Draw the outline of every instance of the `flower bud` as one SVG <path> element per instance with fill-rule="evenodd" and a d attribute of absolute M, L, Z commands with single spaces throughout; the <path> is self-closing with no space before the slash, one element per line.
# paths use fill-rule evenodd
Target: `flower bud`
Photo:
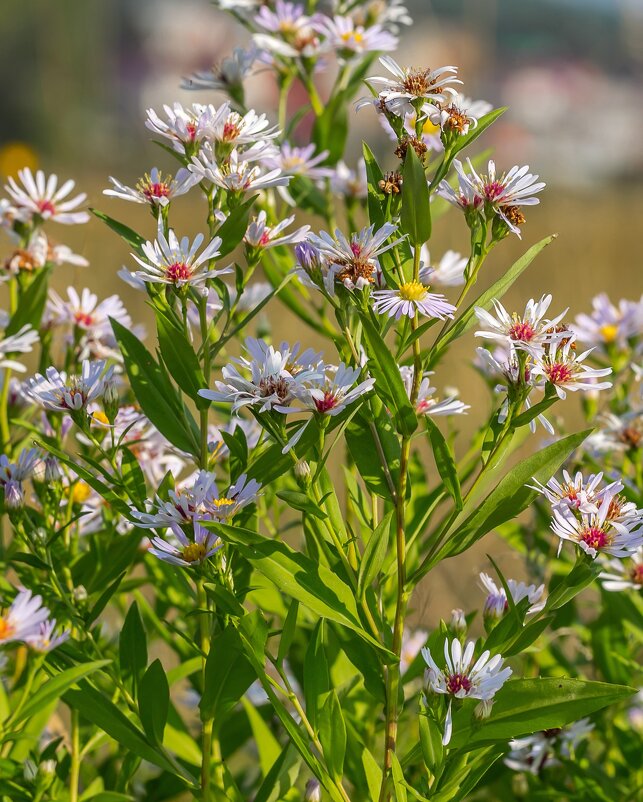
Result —
<path fill-rule="evenodd" d="M 11 510 L 20 510 L 24 505 L 24 492 L 21 483 L 14 480 L 10 480 L 4 484 L 4 501 L 7 508 Z"/>
<path fill-rule="evenodd" d="M 457 634 L 461 634 L 467 631 L 467 624 L 464 612 L 461 608 L 456 608 L 451 611 L 450 628 Z"/>
<path fill-rule="evenodd" d="M 40 763 L 39 768 L 39 773 L 45 776 L 50 776 L 55 773 L 57 764 L 55 760 L 45 760 Z"/>
<path fill-rule="evenodd" d="M 311 483 L 311 472 L 309 463 L 301 458 L 295 464 L 293 469 L 297 483 L 302 489 L 307 489 Z"/>
<path fill-rule="evenodd" d="M 30 783 L 33 783 L 36 779 L 38 772 L 38 768 L 35 762 L 31 759 L 27 759 L 24 763 L 23 768 L 23 775 L 25 780 Z"/>
<path fill-rule="evenodd" d="M 481 700 L 474 710 L 474 716 L 479 720 L 483 720 L 489 717 L 491 713 L 493 705 L 493 699 L 489 699 L 485 700 Z"/>
<path fill-rule="evenodd" d="M 321 802 L 321 787 L 319 782 L 315 779 L 311 779 L 306 783 L 305 794 L 305 802 Z"/>
<path fill-rule="evenodd" d="M 110 423 L 113 424 L 119 409 L 119 395 L 118 390 L 114 381 L 110 379 L 105 383 L 103 397 L 103 405 L 106 416 Z"/>
<path fill-rule="evenodd" d="M 47 485 L 52 484 L 60 481 L 62 477 L 62 473 L 57 459 L 52 456 L 47 456 L 44 461 L 44 480 Z"/>
<path fill-rule="evenodd" d="M 88 593 L 86 589 L 83 585 L 78 585 L 73 590 L 73 598 L 77 603 L 81 603 L 86 601 L 88 597 Z"/>

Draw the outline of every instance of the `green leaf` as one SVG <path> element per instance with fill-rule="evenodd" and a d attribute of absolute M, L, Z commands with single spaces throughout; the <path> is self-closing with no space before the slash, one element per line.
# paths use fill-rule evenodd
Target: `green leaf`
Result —
<path fill-rule="evenodd" d="M 407 802 L 407 798 L 406 783 L 404 777 L 402 768 L 396 754 L 392 752 L 391 759 L 391 770 L 393 785 L 393 789 L 396 802 Z"/>
<path fill-rule="evenodd" d="M 220 237 L 222 242 L 218 259 L 220 259 L 233 251 L 242 240 L 247 230 L 250 211 L 258 195 L 254 195 L 232 210 L 229 214 L 227 218 L 217 230 L 216 235 Z"/>
<path fill-rule="evenodd" d="M 379 183 L 383 178 L 383 174 L 370 148 L 365 141 L 362 145 L 368 185 L 368 192 L 367 199 L 369 222 L 376 230 L 382 227 L 386 220 L 385 215 L 385 211 L 381 193 L 379 187 Z"/>
<path fill-rule="evenodd" d="M 430 353 L 430 366 L 434 366 L 444 353 L 450 343 L 461 336 L 478 322 L 475 313 L 475 306 L 487 310 L 491 307 L 494 299 L 500 299 L 540 252 L 555 239 L 555 235 L 550 235 L 529 248 L 489 289 L 484 292 L 465 310 L 435 342 Z"/>
<path fill-rule="evenodd" d="M 291 490 L 281 490 L 276 494 L 279 498 L 288 503 L 289 506 L 295 509 L 319 519 L 324 519 L 328 517 L 324 511 L 303 492 Z"/>
<path fill-rule="evenodd" d="M 119 661 L 121 673 L 127 677 L 132 677 L 135 693 L 147 664 L 147 644 L 145 630 L 136 600 L 135 600 L 131 605 L 125 618 L 119 637 Z"/>
<path fill-rule="evenodd" d="M 242 698 L 242 703 L 251 727 L 254 743 L 259 754 L 259 760 L 262 774 L 265 778 L 269 773 L 274 764 L 280 757 L 282 749 L 279 743 L 271 731 L 268 725 L 255 705 L 245 698 Z"/>
<path fill-rule="evenodd" d="M 339 781 L 342 777 L 346 748 L 346 727 L 338 697 L 336 692 L 333 688 L 327 696 L 319 714 L 319 739 L 322 747 L 325 760 L 330 776 Z"/>
<path fill-rule="evenodd" d="M 166 438 L 179 449 L 195 455 L 199 453 L 199 447 L 196 424 L 184 406 L 176 390 L 164 371 L 134 334 L 115 320 L 110 318 L 111 325 L 123 356 L 125 366 L 133 392 L 144 413 Z"/>
<path fill-rule="evenodd" d="M 385 463 L 395 488 L 399 482 L 399 471 L 401 452 L 399 440 L 394 429 L 390 415 L 383 407 L 378 414 L 372 414 L 372 409 L 375 405 L 371 403 L 371 409 L 361 410 L 357 413 L 348 426 L 345 433 L 346 443 L 362 479 L 370 491 L 383 498 L 393 500 L 384 467 Z"/>
<path fill-rule="evenodd" d="M 83 680 L 78 690 L 68 690 L 63 697 L 65 703 L 78 710 L 81 716 L 93 724 L 126 749 L 144 759 L 172 774 L 180 776 L 194 784 L 194 780 L 185 769 L 173 763 L 162 749 L 149 743 L 144 734 L 105 696 Z"/>
<path fill-rule="evenodd" d="M 204 688 L 199 707 L 202 721 L 215 718 L 215 726 L 220 725 L 220 719 L 233 708 L 255 679 L 257 675 L 248 659 L 238 631 L 233 625 L 230 625 L 213 639 L 206 661 Z"/>
<path fill-rule="evenodd" d="M 318 615 L 353 629 L 363 638 L 388 654 L 388 650 L 365 631 L 360 622 L 355 599 L 351 588 L 326 567 L 293 550 L 286 543 L 265 538 L 251 530 L 220 524 L 203 524 L 208 528 L 212 527 L 223 540 L 233 545 L 237 551 L 265 576 L 275 584 L 280 591 L 297 600 Z"/>
<path fill-rule="evenodd" d="M 393 511 L 391 510 L 382 520 L 370 536 L 360 563 L 358 577 L 358 594 L 361 599 L 381 569 L 387 553 L 389 542 L 390 527 Z"/>
<path fill-rule="evenodd" d="M 404 435 L 409 436 L 415 431 L 418 425 L 417 416 L 410 402 L 396 361 L 390 349 L 371 320 L 368 314 L 361 312 L 360 316 L 363 327 L 370 374 L 375 377 L 378 388 L 378 393 L 387 395 L 396 410 L 396 425 L 399 432 Z"/>
<path fill-rule="evenodd" d="M 400 228 L 402 232 L 408 235 L 410 243 L 415 247 L 419 247 L 431 237 L 431 214 L 429 192 L 429 187 L 424 169 L 413 147 L 409 146 L 406 152 L 403 169 L 402 203 L 400 217 Z"/>
<path fill-rule="evenodd" d="M 160 660 L 156 659 L 151 664 L 143 676 L 140 685 L 138 703 L 140 718 L 145 733 L 152 743 L 162 746 L 165 727 L 167 722 L 169 706 L 169 687 L 167 678 Z"/>
<path fill-rule="evenodd" d="M 426 415 L 425 420 L 437 468 L 446 488 L 453 499 L 457 510 L 462 510 L 463 504 L 460 483 L 454 457 L 450 447 L 439 429 L 430 416 Z"/>
<path fill-rule="evenodd" d="M 330 676 L 324 646 L 324 620 L 320 619 L 317 623 L 311 636 L 305 656 L 303 669 L 304 673 L 304 696 L 307 716 L 314 730 L 317 730 L 318 713 L 320 708 L 320 700 L 330 689 Z"/>
<path fill-rule="evenodd" d="M 454 714 L 453 733 L 450 748 L 461 748 L 466 751 L 487 743 L 504 742 L 512 738 L 542 730 L 562 727 L 636 693 L 636 689 L 620 685 L 563 678 L 512 679 L 496 695 L 490 718 L 478 722 L 473 713 L 476 704 L 468 704 Z"/>
<path fill-rule="evenodd" d="M 440 766 L 443 760 L 444 749 L 442 743 L 442 734 L 436 722 L 430 717 L 422 712 L 419 717 L 419 723 L 420 745 L 423 759 L 426 766 L 433 774 L 439 765 Z"/>
<path fill-rule="evenodd" d="M 131 500 L 140 508 L 144 508 L 147 495 L 145 478 L 137 458 L 128 447 L 121 447 L 121 472 L 125 488 Z"/>
<path fill-rule="evenodd" d="M 532 489 L 526 485 L 534 480 L 544 484 L 552 477 L 569 456 L 586 438 L 593 431 L 589 429 L 563 438 L 522 461 L 505 475 L 494 489 L 469 517 L 462 523 L 455 522 L 452 534 L 439 554 L 441 558 L 453 556 L 462 552 L 487 533 L 504 522 L 514 518 L 531 504 L 538 494 L 536 490 Z"/>
<path fill-rule="evenodd" d="M 456 155 L 460 151 L 467 147 L 474 141 L 503 114 L 507 111 L 507 107 L 500 107 L 489 112 L 478 120 L 478 124 L 465 135 L 458 138 L 452 151 L 452 155 Z"/>
<path fill-rule="evenodd" d="M 102 212 L 93 208 L 90 208 L 91 213 L 106 224 L 116 233 L 134 250 L 140 255 L 142 252 L 142 247 L 146 242 L 145 238 L 124 224 L 114 219 Z"/>
<path fill-rule="evenodd" d="M 287 615 L 282 628 L 278 651 L 277 662 L 281 665 L 288 654 L 293 640 L 296 633 L 297 619 L 299 604 L 295 599 L 290 604 Z"/>
<path fill-rule="evenodd" d="M 156 307 L 155 311 L 160 351 L 164 362 L 171 376 L 178 385 L 195 403 L 198 409 L 205 409 L 209 407 L 210 402 L 198 394 L 199 390 L 206 388 L 207 384 L 198 359 L 183 329 L 178 326 L 161 310 Z"/>
<path fill-rule="evenodd" d="M 51 273 L 51 268 L 45 267 L 38 271 L 26 289 L 20 295 L 16 310 L 9 321 L 4 333 L 5 338 L 15 334 L 23 327 L 28 325 L 35 329 L 39 329 L 47 298 L 48 284 Z"/>
<path fill-rule="evenodd" d="M 61 697 L 66 691 L 80 680 L 88 676 L 111 662 L 110 660 L 100 660 L 74 666 L 55 675 L 42 684 L 30 697 L 17 716 L 10 720 L 12 726 L 16 726 L 48 706 L 53 701 Z"/>
<path fill-rule="evenodd" d="M 254 797 L 252 802 L 279 802 L 284 799 L 287 792 L 294 788 L 300 769 L 301 759 L 292 745 L 288 743 L 283 748 L 267 774 L 259 789 Z"/>
<path fill-rule="evenodd" d="M 364 746 L 362 753 L 362 764 L 365 774 L 371 800 L 375 800 L 379 798 L 380 789 L 382 777 L 382 770 L 370 751 Z"/>

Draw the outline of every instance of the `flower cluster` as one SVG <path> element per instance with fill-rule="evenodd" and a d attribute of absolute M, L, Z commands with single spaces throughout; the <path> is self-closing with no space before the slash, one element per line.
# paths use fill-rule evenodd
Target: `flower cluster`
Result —
<path fill-rule="evenodd" d="M 0 614 L 0 645 L 18 642 L 24 642 L 36 651 L 41 652 L 49 652 L 68 639 L 69 631 L 56 632 L 57 624 L 56 619 L 51 619 L 49 609 L 43 605 L 41 596 L 32 594 L 30 590 L 21 590 L 15 597 L 10 606 L 4 613 Z"/>

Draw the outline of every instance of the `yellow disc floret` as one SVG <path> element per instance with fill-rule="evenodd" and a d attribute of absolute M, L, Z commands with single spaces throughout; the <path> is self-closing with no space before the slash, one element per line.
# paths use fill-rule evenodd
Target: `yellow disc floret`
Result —
<path fill-rule="evenodd" d="M 206 556 L 206 546 L 200 543 L 191 543 L 183 549 L 181 556 L 183 560 L 189 563 L 201 562 Z"/>
<path fill-rule="evenodd" d="M 427 288 L 421 283 L 416 280 L 405 283 L 399 287 L 399 293 L 401 298 L 411 301 L 420 301 L 427 295 Z"/>

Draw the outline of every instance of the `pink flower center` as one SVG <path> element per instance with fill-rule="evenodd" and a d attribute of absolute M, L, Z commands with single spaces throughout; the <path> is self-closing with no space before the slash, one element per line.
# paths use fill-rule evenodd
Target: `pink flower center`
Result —
<path fill-rule="evenodd" d="M 573 377 L 573 372 L 569 365 L 562 363 L 553 363 L 546 368 L 546 373 L 549 380 L 552 384 L 558 384 L 570 381 Z"/>
<path fill-rule="evenodd" d="M 189 280 L 191 276 L 191 270 L 190 266 L 183 262 L 179 262 L 169 265 L 166 269 L 166 275 L 172 282 L 185 281 Z"/>
<path fill-rule="evenodd" d="M 466 674 L 458 673 L 446 676 L 446 686 L 448 693 L 455 695 L 459 691 L 463 690 L 467 693 L 472 689 L 472 683 Z"/>
<path fill-rule="evenodd" d="M 505 189 L 505 185 L 501 182 L 497 181 L 489 182 L 484 186 L 484 194 L 486 199 L 490 202 L 494 201 L 501 196 Z"/>
<path fill-rule="evenodd" d="M 193 141 L 196 139 L 197 127 L 196 123 L 192 122 L 186 124 L 186 129 L 188 136 L 189 141 Z"/>
<path fill-rule="evenodd" d="M 149 183 L 142 189 L 143 193 L 148 200 L 156 198 L 166 197 L 170 197 L 170 188 L 166 182 L 157 182 L 155 183 Z"/>
<path fill-rule="evenodd" d="M 259 245 L 264 247 L 268 245 L 270 242 L 270 232 L 267 228 L 262 234 L 259 241 Z"/>
<path fill-rule="evenodd" d="M 611 539 L 605 531 L 597 527 L 591 526 L 584 529 L 580 534 L 579 541 L 584 543 L 589 547 L 598 551 L 610 544 Z"/>
<path fill-rule="evenodd" d="M 359 258 L 362 250 L 362 246 L 359 243 L 355 242 L 351 242 L 350 247 L 353 254 L 356 258 Z"/>
<path fill-rule="evenodd" d="M 222 139 L 229 142 L 235 140 L 239 135 L 240 131 L 237 125 L 229 121 L 224 124 L 222 135 Z"/>
<path fill-rule="evenodd" d="M 631 581 L 636 584 L 643 586 L 643 564 L 637 564 L 631 569 L 630 574 Z"/>
<path fill-rule="evenodd" d="M 338 400 L 336 395 L 331 391 L 326 391 L 322 400 L 315 399 L 315 405 L 318 412 L 323 413 L 327 412 L 332 409 L 336 406 Z"/>
<path fill-rule="evenodd" d="M 44 199 L 37 202 L 37 206 L 41 214 L 55 214 L 55 206 L 50 200 Z"/>
<path fill-rule="evenodd" d="M 74 317 L 76 324 L 80 326 L 90 327 L 93 322 L 93 316 L 88 313 L 81 312 L 77 312 Z"/>
<path fill-rule="evenodd" d="M 509 330 L 508 334 L 512 340 L 527 342 L 531 341 L 537 334 L 529 322 L 516 321 Z"/>

